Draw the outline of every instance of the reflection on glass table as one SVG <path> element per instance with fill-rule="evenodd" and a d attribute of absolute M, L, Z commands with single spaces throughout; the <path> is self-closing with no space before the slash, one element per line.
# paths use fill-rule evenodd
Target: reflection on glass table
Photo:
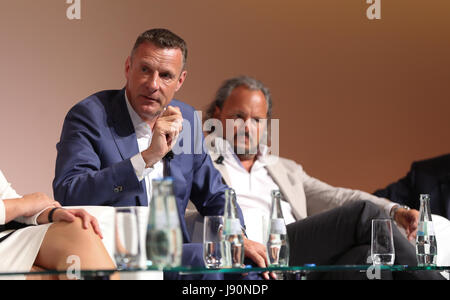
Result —
<path fill-rule="evenodd" d="M 328 272 L 357 271 L 366 272 L 376 267 L 372 265 L 336 265 L 330 266 L 324 265 L 320 266 L 312 265 L 306 265 L 304 266 L 276 267 L 262 268 L 223 268 L 219 269 L 184 267 L 168 267 L 161 270 L 165 272 L 175 272 L 185 274 L 201 274 L 218 272 L 219 273 L 238 273 L 243 274 L 251 272 L 261 273 L 266 271 L 271 272 L 283 272 L 295 274 L 307 274 L 311 272 Z M 78 273 L 82 277 L 77 279 L 107 279 L 110 274 L 117 272 L 123 273 L 132 272 L 160 272 L 161 268 L 149 265 L 146 269 L 142 269 L 112 270 L 82 270 Z M 375 266 L 383 271 L 401 272 L 430 271 L 450 272 L 450 266 L 418 266 L 396 265 L 389 266 L 385 265 Z M 21 275 L 29 276 L 30 275 L 59 275 L 67 274 L 67 271 L 57 271 L 47 270 L 49 271 L 35 272 L 22 272 L 0 273 L 0 278 Z"/>

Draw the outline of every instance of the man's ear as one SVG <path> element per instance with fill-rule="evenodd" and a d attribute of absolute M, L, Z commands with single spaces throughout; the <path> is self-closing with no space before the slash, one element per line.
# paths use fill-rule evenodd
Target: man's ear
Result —
<path fill-rule="evenodd" d="M 125 76 L 127 79 L 128 81 L 128 77 L 131 66 L 131 56 L 129 56 L 126 61 L 125 64 Z"/>
<path fill-rule="evenodd" d="M 187 76 L 187 72 L 186 70 L 182 72 L 178 80 L 176 91 L 176 92 L 180 89 L 184 82 Z"/>

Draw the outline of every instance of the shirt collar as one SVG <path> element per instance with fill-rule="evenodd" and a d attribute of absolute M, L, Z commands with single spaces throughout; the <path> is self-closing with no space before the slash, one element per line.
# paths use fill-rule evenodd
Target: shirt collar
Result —
<path fill-rule="evenodd" d="M 151 137 L 152 135 L 152 130 L 150 126 L 145 122 L 141 119 L 141 118 L 136 112 L 131 105 L 127 96 L 126 90 L 125 92 L 125 98 L 128 111 L 134 127 L 137 137 L 137 138 L 146 137 Z"/>
<path fill-rule="evenodd" d="M 220 137 L 216 137 L 214 140 L 214 146 L 216 153 L 218 153 L 226 159 L 231 159 L 229 158 L 234 157 L 237 162 L 238 162 L 241 167 L 242 165 L 238 157 L 235 153 L 234 150 L 231 145 L 228 141 Z M 267 158 L 266 160 L 268 153 L 269 149 L 268 145 L 260 144 L 258 149 L 257 158 L 255 162 L 256 165 L 263 166 L 263 167 L 267 166 Z"/>

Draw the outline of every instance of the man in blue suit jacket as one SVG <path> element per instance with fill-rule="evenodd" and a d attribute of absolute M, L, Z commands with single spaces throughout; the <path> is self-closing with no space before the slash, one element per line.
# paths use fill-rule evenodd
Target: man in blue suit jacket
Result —
<path fill-rule="evenodd" d="M 376 191 L 375 194 L 380 197 L 388 198 L 393 201 L 410 207 L 418 210 L 420 207 L 420 194 L 430 194 L 431 198 L 430 206 L 432 214 L 436 214 L 450 219 L 450 154 L 445 155 L 413 163 L 410 171 L 407 176 L 381 190 Z"/>
<path fill-rule="evenodd" d="M 163 176 L 171 176 L 174 180 L 174 190 L 180 215 L 181 226 L 185 243 L 190 243 L 190 238 L 186 228 L 184 213 L 190 199 L 202 215 L 222 215 L 224 206 L 224 192 L 227 186 L 223 184 L 220 173 L 215 169 L 209 156 L 203 149 L 203 137 L 200 123 L 193 108 L 172 98 L 181 87 L 187 75 L 185 68 L 187 50 L 185 42 L 170 31 L 163 29 L 153 29 L 142 34 L 137 40 L 132 52 L 125 65 L 125 73 L 127 80 L 125 89 L 99 92 L 82 101 L 73 107 L 66 116 L 60 140 L 57 146 L 56 174 L 53 184 L 55 199 L 63 205 L 146 206 L 151 198 L 151 179 Z M 183 253 L 183 265 L 203 265 L 201 245 L 185 245 Z M 185 152 L 175 151 L 175 144 L 180 145 Z M 243 225 L 243 219 L 239 208 L 240 216 Z"/>

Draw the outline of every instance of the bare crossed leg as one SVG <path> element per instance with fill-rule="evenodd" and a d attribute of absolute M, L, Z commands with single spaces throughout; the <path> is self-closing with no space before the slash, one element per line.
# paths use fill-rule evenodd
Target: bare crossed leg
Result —
<path fill-rule="evenodd" d="M 69 266 L 66 259 L 70 256 L 77 256 L 81 265 L 81 270 L 108 270 L 115 269 L 115 266 L 104 246 L 100 238 L 91 227 L 87 230 L 83 228 L 81 219 L 77 218 L 73 223 L 60 222 L 56 223 L 49 227 L 34 264 L 33 270 L 37 271 L 42 270 L 58 270 L 60 271 L 67 270 Z M 57 276 L 31 276 L 26 279 L 67 279 L 66 274 Z M 110 278 L 115 280 L 119 279 L 119 275 L 115 272 Z"/>

